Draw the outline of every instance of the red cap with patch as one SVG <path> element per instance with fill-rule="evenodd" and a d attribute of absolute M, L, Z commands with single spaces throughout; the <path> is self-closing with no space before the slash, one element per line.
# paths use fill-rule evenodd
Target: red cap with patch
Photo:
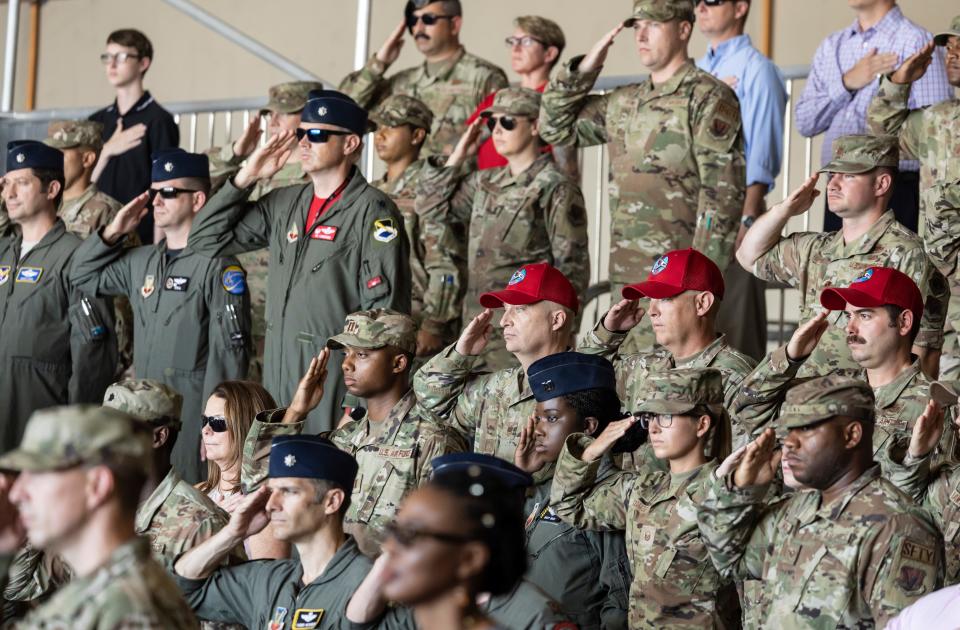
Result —
<path fill-rule="evenodd" d="M 549 264 L 543 263 L 524 265 L 513 274 L 504 290 L 482 294 L 478 300 L 484 308 L 501 308 L 504 304 L 517 305 L 530 304 L 545 300 L 555 302 L 576 312 L 579 310 L 579 302 L 576 291 L 564 274 Z"/>
<path fill-rule="evenodd" d="M 870 267 L 847 288 L 830 287 L 823 290 L 820 296 L 821 305 L 828 310 L 844 310 L 847 304 L 860 308 L 875 308 L 887 305 L 893 305 L 912 311 L 915 321 L 919 321 L 923 313 L 924 303 L 920 290 L 910 277 L 896 269 L 883 267 Z"/>
<path fill-rule="evenodd" d="M 718 300 L 723 298 L 725 287 L 722 273 L 715 263 L 706 256 L 694 249 L 687 249 L 670 251 L 658 258 L 653 265 L 646 281 L 625 286 L 621 293 L 624 298 L 633 300 L 645 297 L 660 299 L 673 297 L 687 290 L 710 291 Z"/>

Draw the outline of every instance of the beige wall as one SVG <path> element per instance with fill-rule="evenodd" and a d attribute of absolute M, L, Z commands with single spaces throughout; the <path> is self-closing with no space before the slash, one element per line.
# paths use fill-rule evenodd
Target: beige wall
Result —
<path fill-rule="evenodd" d="M 148 86 L 162 102 L 252 96 L 262 93 L 267 85 L 287 79 L 283 73 L 227 42 L 160 0 L 48 0 L 42 4 L 37 92 L 37 108 L 99 105 L 112 99 L 97 58 L 107 33 L 114 28 L 132 26 L 148 32 L 158 53 L 148 77 Z M 328 80 L 335 82 L 352 68 L 356 10 L 354 0 L 197 0 L 198 5 Z M 540 14 L 555 18 L 568 33 L 568 56 L 586 51 L 595 40 L 629 12 L 630 0 L 464 0 L 466 24 L 463 41 L 471 51 L 500 64 L 507 58 L 502 42 L 516 13 Z M 822 36 L 851 22 L 852 14 L 843 0 L 775 0 L 774 60 L 781 65 L 806 64 Z M 930 0 L 904 0 L 900 3 L 907 15 L 931 31 L 943 27 L 958 9 L 955 3 Z M 375 50 L 401 17 L 403 0 L 373 0 L 371 47 Z M 628 33 L 615 44 L 605 71 L 610 74 L 641 73 Z M 23 2 L 16 106 L 23 106 L 27 36 L 27 2 Z M 409 43 L 396 67 L 417 63 L 416 49 Z M 757 42 L 759 10 L 754 11 L 747 28 Z M 692 45 L 692 54 L 701 55 L 706 45 L 698 34 Z M 5 29 L 6 3 L 0 5 L 0 28 Z"/>

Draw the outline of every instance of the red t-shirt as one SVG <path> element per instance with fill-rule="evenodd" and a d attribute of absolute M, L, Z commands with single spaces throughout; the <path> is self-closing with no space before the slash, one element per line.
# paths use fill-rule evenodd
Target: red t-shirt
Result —
<path fill-rule="evenodd" d="M 505 166 L 508 164 L 507 160 L 497 152 L 493 142 L 492 137 L 488 137 L 480 146 L 478 150 L 477 159 L 478 170 L 482 170 Z M 480 102 L 475 111 L 466 121 L 467 125 L 472 124 L 480 115 L 485 110 L 494 104 L 495 93 L 491 93 Z M 546 83 L 535 90 L 542 94 L 547 86 Z M 548 145 L 543 148 L 543 152 L 552 152 L 552 147 Z"/>
<path fill-rule="evenodd" d="M 321 198 L 314 196 L 311 202 L 306 222 L 305 230 L 309 230 L 311 226 L 325 214 L 327 210 L 335 204 L 341 196 L 341 192 L 337 192 L 327 204 L 327 198 Z M 331 229 L 324 226 L 318 226 L 310 236 L 311 238 L 323 240 L 333 240 L 336 234 L 336 228 Z"/>

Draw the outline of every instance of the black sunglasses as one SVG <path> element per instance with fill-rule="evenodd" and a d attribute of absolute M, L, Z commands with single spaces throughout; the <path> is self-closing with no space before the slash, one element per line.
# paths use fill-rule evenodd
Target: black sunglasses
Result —
<path fill-rule="evenodd" d="M 389 523 L 385 527 L 385 531 L 389 537 L 393 538 L 400 545 L 404 547 L 411 547 L 418 539 L 425 538 L 430 538 L 452 544 L 462 544 L 475 539 L 471 537 L 454 534 L 427 531 L 403 526 L 394 521 Z"/>
<path fill-rule="evenodd" d="M 436 24 L 438 20 L 445 19 L 451 19 L 456 16 L 434 14 L 432 13 L 425 13 L 418 16 L 412 14 L 407 17 L 406 24 L 411 31 L 418 21 L 422 21 L 427 26 L 431 26 Z"/>
<path fill-rule="evenodd" d="M 187 189 L 169 186 L 156 189 L 151 189 L 151 199 L 154 199 L 158 195 L 164 199 L 173 199 L 182 193 L 193 193 L 198 192 L 197 190 Z"/>
<path fill-rule="evenodd" d="M 718 6 L 726 2 L 732 0 L 698 0 L 697 4 L 702 1 L 706 6 Z"/>
<path fill-rule="evenodd" d="M 299 141 L 306 137 L 310 143 L 326 143 L 330 136 L 343 136 L 353 134 L 349 131 L 322 129 L 316 128 L 308 129 L 298 128 L 296 131 L 296 136 Z"/>
<path fill-rule="evenodd" d="M 512 116 L 491 116 L 486 116 L 486 125 L 489 131 L 493 132 L 499 120 L 500 127 L 507 131 L 511 131 L 515 129 L 517 125 L 517 119 Z"/>
<path fill-rule="evenodd" d="M 201 428 L 208 425 L 210 426 L 211 430 L 218 433 L 227 431 L 227 419 L 223 416 L 208 416 L 201 414 Z"/>

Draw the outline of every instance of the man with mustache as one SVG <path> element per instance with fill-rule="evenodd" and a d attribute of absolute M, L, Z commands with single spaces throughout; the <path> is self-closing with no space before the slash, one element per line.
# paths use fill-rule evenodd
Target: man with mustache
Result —
<path fill-rule="evenodd" d="M 955 98 L 943 101 L 927 108 L 909 109 L 910 90 L 925 75 L 934 58 L 936 46 L 946 49 L 946 77 L 952 87 L 960 87 L 960 14 L 953 19 L 949 29 L 936 35 L 932 42 L 908 59 L 894 72 L 881 78 L 878 91 L 867 112 L 870 129 L 874 134 L 898 134 L 902 156 L 920 160 L 920 195 L 921 223 L 925 225 L 924 242 L 927 250 L 940 271 L 950 279 L 950 319 L 945 346 L 952 350 L 945 353 L 943 364 L 944 377 L 960 378 L 960 361 L 957 357 L 957 332 L 960 327 L 960 270 L 957 266 L 958 228 L 959 222 L 956 216 L 947 217 L 933 209 L 942 194 L 942 187 L 960 179 L 960 99 Z"/>
<path fill-rule="evenodd" d="M 736 255 L 743 267 L 761 279 L 786 283 L 800 292 L 800 315 L 803 321 L 813 318 L 818 309 L 818 296 L 825 286 L 847 286 L 871 267 L 890 267 L 906 273 L 919 287 L 925 304 L 913 350 L 926 374 L 934 376 L 938 368 L 948 290 L 945 280 L 925 253 L 921 238 L 898 223 L 889 205 L 899 158 L 896 138 L 850 135 L 838 138 L 833 145 L 833 159 L 783 201 L 758 219 L 746 235 Z M 841 371 L 855 375 L 860 369 L 846 344 L 845 324 L 839 312 L 829 317 L 831 327 L 798 373 L 803 376 Z M 785 237 L 781 235 L 789 220 L 808 211 L 819 193 L 816 189 L 819 173 L 828 173 L 827 192 L 831 207 L 844 221 L 839 232 L 797 232 Z"/>
<path fill-rule="evenodd" d="M 338 88 L 353 98 L 363 107 L 371 110 L 391 94 L 403 94 L 414 97 L 426 103 L 434 115 L 432 127 L 423 147 L 423 157 L 439 154 L 450 155 L 466 126 L 467 119 L 484 97 L 508 85 L 507 77 L 500 68 L 465 51 L 459 39 L 463 20 L 460 0 L 408 0 L 405 9 L 405 18 L 394 30 L 380 49 L 363 68 L 346 76 Z M 397 59 L 403 46 L 405 31 L 409 32 L 425 61 L 421 66 L 403 70 L 387 79 L 384 74 Z"/>
<path fill-rule="evenodd" d="M 778 450 L 775 428 L 768 428 L 747 447 L 744 457 L 733 472 L 712 480 L 696 514 L 700 533 L 705 539 L 710 556 L 721 576 L 744 580 L 761 580 L 761 614 L 750 619 L 763 619 L 763 627 L 793 628 L 882 627 L 901 610 L 943 583 L 944 551 L 934 524 L 906 497 L 880 475 L 880 467 L 873 461 L 874 395 L 867 383 L 837 374 L 812 379 L 789 390 L 775 425 L 785 436 Z M 766 499 L 782 455 L 798 482 L 811 489 L 769 504 Z"/>

